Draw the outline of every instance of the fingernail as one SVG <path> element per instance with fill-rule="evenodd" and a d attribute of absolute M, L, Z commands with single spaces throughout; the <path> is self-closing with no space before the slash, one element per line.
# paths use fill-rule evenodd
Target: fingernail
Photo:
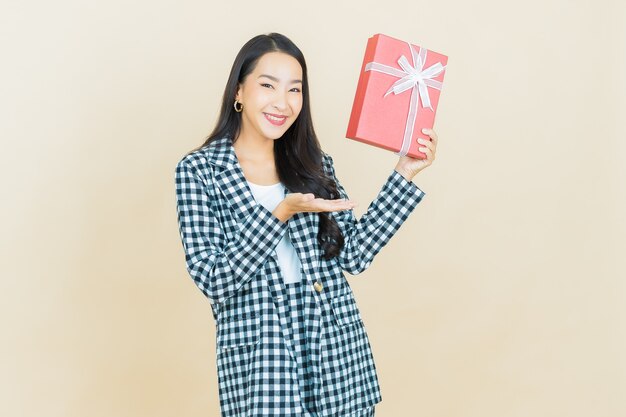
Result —
<path fill-rule="evenodd" d="M 428 133 L 429 129 L 425 128 L 423 128 L 422 131 L 424 133 Z"/>

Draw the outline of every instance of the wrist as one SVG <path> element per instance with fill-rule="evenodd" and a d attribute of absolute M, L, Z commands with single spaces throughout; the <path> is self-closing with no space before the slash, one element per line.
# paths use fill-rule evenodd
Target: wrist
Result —
<path fill-rule="evenodd" d="M 283 202 L 281 202 L 274 210 L 272 213 L 277 218 L 284 223 L 286 223 L 293 215 L 290 210 L 288 210 Z"/>
<path fill-rule="evenodd" d="M 408 181 L 411 182 L 413 178 L 415 175 L 400 167 L 396 166 L 395 169 L 395 171 L 399 173 L 402 176 Z"/>

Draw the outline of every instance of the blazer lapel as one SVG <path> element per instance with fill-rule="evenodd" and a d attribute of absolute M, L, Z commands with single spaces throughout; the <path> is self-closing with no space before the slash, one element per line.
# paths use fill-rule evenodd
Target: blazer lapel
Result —
<path fill-rule="evenodd" d="M 244 174 L 235 154 L 232 144 L 229 139 L 227 143 L 220 143 L 212 154 L 212 162 L 222 169 L 215 173 L 215 179 L 217 186 L 236 216 L 238 221 L 243 222 L 251 213 L 257 204 L 246 181 Z M 220 142 L 224 142 L 223 138 Z"/>
<path fill-rule="evenodd" d="M 251 191 L 235 153 L 230 139 L 224 138 L 216 141 L 215 146 L 209 156 L 209 160 L 214 166 L 219 167 L 214 176 L 217 186 L 235 215 L 237 220 L 242 223 L 251 215 L 257 203 Z M 271 275 L 264 277 L 267 282 L 275 304 L 286 303 L 284 283 L 281 276 Z M 286 313 L 286 308 L 277 308 L 278 316 L 282 332 L 285 338 L 288 350 L 294 359 L 294 349 L 291 331 L 290 319 Z M 273 250 L 272 257 L 278 266 L 277 253 Z M 290 230 L 293 230 L 290 219 Z M 286 187 L 284 193 L 288 193 Z"/>

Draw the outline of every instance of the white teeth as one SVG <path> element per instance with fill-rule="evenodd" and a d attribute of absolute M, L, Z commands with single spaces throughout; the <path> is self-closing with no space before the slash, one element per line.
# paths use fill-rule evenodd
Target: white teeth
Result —
<path fill-rule="evenodd" d="M 280 117 L 282 118 L 272 116 L 268 114 L 266 114 L 266 117 L 270 119 L 271 120 L 277 121 L 281 121 L 285 119 L 285 117 Z"/>

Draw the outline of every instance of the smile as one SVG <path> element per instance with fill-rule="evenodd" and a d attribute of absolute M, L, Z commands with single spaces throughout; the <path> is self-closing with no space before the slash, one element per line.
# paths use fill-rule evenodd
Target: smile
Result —
<path fill-rule="evenodd" d="M 280 117 L 264 113 L 265 118 L 271 123 L 276 126 L 280 126 L 284 124 L 287 118 L 286 116 L 280 116 Z"/>

